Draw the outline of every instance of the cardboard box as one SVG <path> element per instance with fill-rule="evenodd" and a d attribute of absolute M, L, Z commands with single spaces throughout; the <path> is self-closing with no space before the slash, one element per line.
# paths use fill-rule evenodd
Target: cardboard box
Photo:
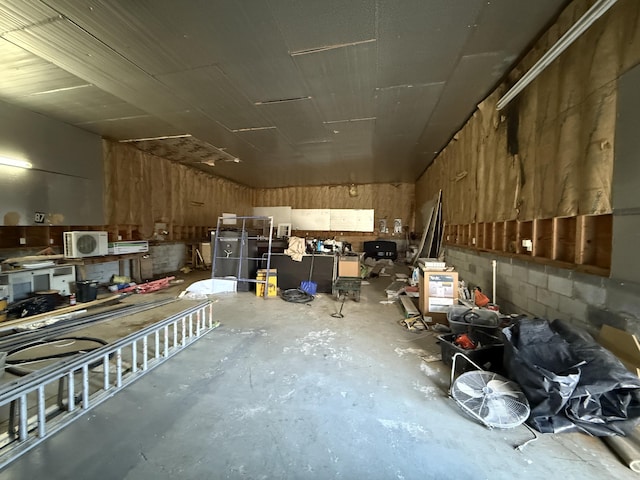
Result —
<path fill-rule="evenodd" d="M 359 256 L 345 256 L 339 258 L 338 265 L 338 277 L 360 277 L 360 267 Z"/>
<path fill-rule="evenodd" d="M 458 296 L 458 273 L 454 271 L 427 271 L 421 270 L 419 281 L 419 310 L 423 315 L 432 317 L 433 321 L 440 323 L 447 324 L 446 313 L 449 307 L 456 304 Z"/>
<path fill-rule="evenodd" d="M 270 269 L 268 283 L 267 298 L 272 297 L 277 297 L 277 269 Z M 256 280 L 264 282 L 266 279 L 267 269 L 259 269 L 257 272 Z M 264 293 L 265 283 L 256 283 L 256 296 L 263 297 Z"/>
<path fill-rule="evenodd" d="M 597 340 L 600 345 L 607 349 L 612 353 L 632 372 L 640 377 L 640 343 L 635 335 L 623 330 L 617 329 L 608 325 L 603 325 L 599 333 Z"/>

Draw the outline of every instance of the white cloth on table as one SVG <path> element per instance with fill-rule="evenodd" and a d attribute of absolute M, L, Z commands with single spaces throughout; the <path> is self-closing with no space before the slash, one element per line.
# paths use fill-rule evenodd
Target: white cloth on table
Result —
<path fill-rule="evenodd" d="M 288 255 L 295 261 L 301 262 L 304 254 L 306 250 L 305 239 L 300 237 L 293 236 L 289 238 L 288 244 L 288 248 L 283 252 Z"/>

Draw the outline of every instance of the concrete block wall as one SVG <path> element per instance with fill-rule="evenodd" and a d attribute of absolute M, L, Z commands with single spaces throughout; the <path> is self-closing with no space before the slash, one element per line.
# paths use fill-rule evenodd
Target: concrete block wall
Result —
<path fill-rule="evenodd" d="M 153 276 L 159 276 L 177 271 L 185 265 L 186 257 L 186 248 L 184 243 L 167 243 L 166 244 L 150 245 L 149 252 L 152 259 L 153 271 Z M 113 275 L 119 275 L 119 261 L 88 265 L 85 267 L 87 279 L 97 281 L 101 284 L 109 284 Z M 131 276 L 130 265 L 130 261 L 125 262 L 125 276 Z"/>
<path fill-rule="evenodd" d="M 115 275 L 120 275 L 119 270 L 119 264 L 118 260 L 113 262 L 108 262 L 85 265 L 86 279 L 96 281 L 100 284 L 107 284 L 111 283 L 111 278 Z M 130 266 L 130 262 L 125 262 L 125 276 L 131 276 Z"/>
<path fill-rule="evenodd" d="M 470 286 L 478 286 L 494 301 L 492 289 L 492 260 L 497 260 L 496 291 L 496 302 L 504 313 L 521 313 L 534 317 L 545 318 L 550 320 L 563 319 L 587 329 L 593 334 L 597 333 L 602 325 L 606 324 L 640 335 L 640 285 L 574 271 L 476 251 L 454 247 L 446 247 L 446 261 L 458 271 L 461 280 L 465 280 Z"/>
<path fill-rule="evenodd" d="M 178 271 L 181 268 L 185 265 L 186 259 L 186 247 L 184 243 L 175 242 L 177 243 L 163 243 L 154 245 L 150 245 L 150 255 L 152 259 L 153 269 L 153 275 L 157 276 Z"/>

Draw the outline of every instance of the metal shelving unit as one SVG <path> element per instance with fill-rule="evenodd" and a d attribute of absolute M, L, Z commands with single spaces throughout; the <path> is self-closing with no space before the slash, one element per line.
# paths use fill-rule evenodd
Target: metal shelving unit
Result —
<path fill-rule="evenodd" d="M 244 282 L 259 284 L 264 284 L 264 292 L 263 297 L 267 298 L 270 272 L 273 224 L 273 216 L 237 216 L 235 217 L 218 217 L 217 225 L 213 239 L 212 270 L 212 278 L 225 278 L 221 276 L 216 276 L 216 272 L 219 272 L 221 263 L 226 264 L 235 264 L 233 275 L 239 283 Z M 268 249 L 265 255 L 253 257 L 248 254 L 249 240 L 268 240 Z M 263 281 L 255 278 L 248 278 L 248 261 L 254 261 L 261 265 L 266 261 L 266 274 Z M 230 220 L 235 220 L 235 228 L 223 230 Z M 253 231 L 262 231 L 259 235 L 250 235 L 249 223 L 253 224 Z M 223 247 L 222 243 L 226 243 L 229 247 Z M 226 231 L 230 235 L 224 235 Z"/>

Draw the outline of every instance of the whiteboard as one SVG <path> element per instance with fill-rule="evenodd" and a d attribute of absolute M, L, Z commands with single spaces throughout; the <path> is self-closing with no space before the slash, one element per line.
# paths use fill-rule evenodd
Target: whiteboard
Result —
<path fill-rule="evenodd" d="M 253 216 L 260 216 L 273 217 L 273 227 L 276 228 L 278 224 L 287 224 L 292 223 L 291 217 L 291 213 L 292 209 L 290 206 L 275 206 L 271 207 L 253 207 Z"/>
<path fill-rule="evenodd" d="M 330 230 L 334 231 L 373 232 L 374 228 L 374 209 L 330 209 Z"/>
<path fill-rule="evenodd" d="M 234 213 L 222 213 L 223 220 L 222 223 L 224 225 L 236 225 L 237 219 L 237 215 Z"/>
<path fill-rule="evenodd" d="M 320 230 L 327 231 L 331 230 L 330 213 L 330 209 L 291 209 L 291 221 L 293 230 Z"/>

